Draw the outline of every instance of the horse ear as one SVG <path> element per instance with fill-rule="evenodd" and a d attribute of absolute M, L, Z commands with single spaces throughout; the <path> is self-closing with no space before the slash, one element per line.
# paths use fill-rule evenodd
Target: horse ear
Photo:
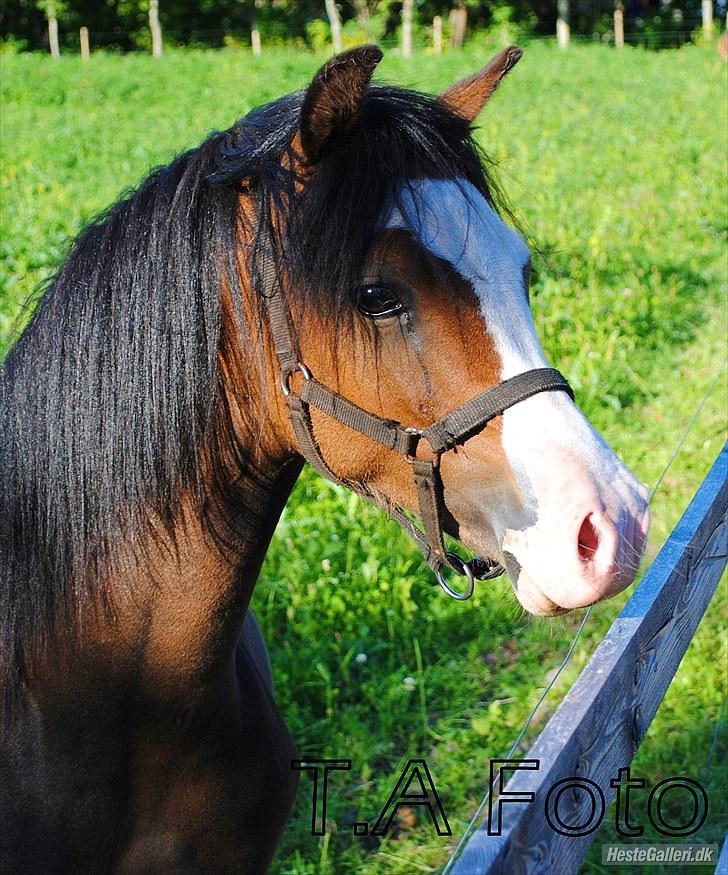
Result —
<path fill-rule="evenodd" d="M 456 113 L 468 121 L 473 122 L 485 105 L 502 79 L 515 65 L 520 59 L 523 53 L 518 46 L 510 46 L 494 57 L 483 69 L 471 76 L 458 82 L 449 88 L 442 94 L 440 99 L 445 103 Z"/>
<path fill-rule="evenodd" d="M 383 56 L 378 46 L 364 45 L 332 57 L 317 73 L 308 89 L 302 106 L 300 122 L 300 142 L 305 158 L 311 163 L 315 163 L 322 154 L 327 143 L 336 135 L 349 129 L 357 119 L 365 90 L 377 65 Z"/>

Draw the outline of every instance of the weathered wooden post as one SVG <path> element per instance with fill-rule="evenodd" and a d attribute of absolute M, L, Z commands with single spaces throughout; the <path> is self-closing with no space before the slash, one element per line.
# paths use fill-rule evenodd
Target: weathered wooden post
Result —
<path fill-rule="evenodd" d="M 251 31 L 251 43 L 252 51 L 255 56 L 261 56 L 261 40 L 260 33 L 257 27 L 253 27 Z"/>
<path fill-rule="evenodd" d="M 60 53 L 58 37 L 58 23 L 56 15 L 56 10 L 55 3 L 49 2 L 46 7 L 46 11 L 48 23 L 49 48 L 52 59 L 60 59 Z"/>
<path fill-rule="evenodd" d="M 442 19 L 440 15 L 433 17 L 433 50 L 435 54 L 442 54 Z"/>
<path fill-rule="evenodd" d="M 714 28 L 713 13 L 713 4 L 712 0 L 702 0 L 702 25 L 704 37 L 709 40 L 712 40 Z"/>
<path fill-rule="evenodd" d="M 334 53 L 338 55 L 342 50 L 341 21 L 339 11 L 334 0 L 325 0 L 325 6 L 327 15 L 329 19 L 331 30 L 333 49 Z"/>
<path fill-rule="evenodd" d="M 152 39 L 152 53 L 153 57 L 157 58 L 162 56 L 163 48 L 161 26 L 160 28 L 158 9 L 158 0 L 149 0 L 149 23 Z"/>
<path fill-rule="evenodd" d="M 412 24 L 413 0 L 403 0 L 401 16 L 402 18 L 402 55 L 408 58 L 412 56 Z"/>
<path fill-rule="evenodd" d="M 614 12 L 614 31 L 615 47 L 620 48 L 624 47 L 624 17 L 623 4 L 620 0 L 616 0 Z"/>
<path fill-rule="evenodd" d="M 569 46 L 570 38 L 569 13 L 569 0 L 558 0 L 557 5 L 557 18 L 556 27 L 557 41 L 560 48 L 564 49 Z"/>
<path fill-rule="evenodd" d="M 449 17 L 451 28 L 451 46 L 454 48 L 461 48 L 463 44 L 467 25 L 467 9 L 461 2 L 459 5 L 453 6 L 450 11 Z"/>
<path fill-rule="evenodd" d="M 89 31 L 87 27 L 83 26 L 79 30 L 81 56 L 83 60 L 88 60 L 90 56 Z"/>

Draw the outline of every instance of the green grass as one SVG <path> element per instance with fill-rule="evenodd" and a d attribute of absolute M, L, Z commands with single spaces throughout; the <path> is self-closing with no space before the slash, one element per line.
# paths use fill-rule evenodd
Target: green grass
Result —
<path fill-rule="evenodd" d="M 725 355 L 726 306 L 725 69 L 713 52 L 694 48 L 658 53 L 577 46 L 565 53 L 534 44 L 483 116 L 477 138 L 500 163 L 501 178 L 521 218 L 544 253 L 534 278 L 533 307 L 540 335 L 553 363 L 567 373 L 584 411 L 643 481 L 654 484 Z M 304 755 L 353 759 L 353 772 L 333 775 L 326 838 L 308 835 L 310 783 L 306 777 L 272 870 L 280 875 L 430 872 L 442 865 L 453 842 L 437 837 L 428 819 L 403 823 L 383 841 L 353 837 L 353 821 L 374 820 L 408 757 L 426 756 L 456 839 L 484 793 L 488 759 L 504 754 L 568 646 L 578 617 L 544 622 L 523 615 L 504 580 L 479 586 L 474 600 L 462 606 L 444 598 L 403 534 L 377 512 L 307 471 L 292 495 L 264 567 L 254 602 L 270 647 L 280 706 Z M 261 103 L 304 84 L 322 58 L 281 49 L 256 58 L 233 51 L 170 53 L 158 64 L 142 56 L 49 59 L 37 56 L 2 57 L 2 210 L 0 217 L 0 350 L 8 344 L 30 293 L 53 269 L 84 222 L 150 169 Z M 726 827 L 726 730 L 716 731 L 726 690 L 725 584 L 706 615 L 632 768 L 652 786 L 663 777 L 684 774 L 701 780 L 710 791 L 710 813 L 699 838 L 719 842 Z M 724 373 L 656 496 L 648 557 L 654 556 L 724 442 L 726 422 Z M 484 61 L 472 46 L 462 53 L 419 57 L 411 64 L 392 54 L 384 58 L 379 76 L 433 92 Z M 606 631 L 626 595 L 595 608 L 570 666 L 536 718 L 540 726 Z M 602 872 L 599 845 L 615 834 L 605 825 L 584 865 L 584 872 Z"/>

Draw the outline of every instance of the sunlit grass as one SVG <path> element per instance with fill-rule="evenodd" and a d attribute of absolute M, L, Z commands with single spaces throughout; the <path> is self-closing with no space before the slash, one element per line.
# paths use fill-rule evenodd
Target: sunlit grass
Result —
<path fill-rule="evenodd" d="M 478 140 L 498 160 L 504 186 L 544 256 L 536 261 L 532 308 L 551 361 L 568 375 L 583 409 L 644 482 L 654 484 L 725 355 L 726 230 L 724 70 L 714 53 L 693 48 L 657 54 L 577 46 L 565 54 L 541 45 L 530 48 L 480 121 Z M 288 875 L 430 872 L 447 858 L 448 841 L 438 837 L 427 819 L 405 823 L 383 842 L 353 836 L 354 821 L 374 820 L 408 757 L 426 757 L 456 837 L 484 793 L 488 759 L 506 751 L 568 645 L 578 619 L 532 620 L 519 609 L 505 580 L 479 585 L 474 600 L 462 606 L 444 598 L 406 538 L 377 511 L 307 471 L 294 492 L 268 556 L 254 600 L 271 651 L 279 703 L 303 754 L 353 759 L 353 771 L 333 775 L 326 840 L 308 835 L 310 784 L 305 780 L 273 870 Z M 2 211 L 0 217 L 0 348 L 7 346 L 28 295 L 52 270 L 83 223 L 149 170 L 264 101 L 303 86 L 322 58 L 281 49 L 256 58 L 236 52 L 171 52 L 158 64 L 142 56 L 75 58 L 2 57 Z M 663 776 L 685 774 L 709 785 L 712 809 L 700 837 L 717 842 L 725 826 L 726 735 L 714 733 L 725 694 L 725 585 L 703 622 L 632 769 L 652 786 Z M 656 496 L 649 553 L 654 556 L 725 440 L 725 376 Z M 475 46 L 462 53 L 418 57 L 413 64 L 389 54 L 381 65 L 380 77 L 434 92 L 485 59 Z M 536 719 L 539 726 L 615 617 L 627 594 L 595 609 L 570 667 Z M 596 846 L 584 870 L 601 872 Z"/>

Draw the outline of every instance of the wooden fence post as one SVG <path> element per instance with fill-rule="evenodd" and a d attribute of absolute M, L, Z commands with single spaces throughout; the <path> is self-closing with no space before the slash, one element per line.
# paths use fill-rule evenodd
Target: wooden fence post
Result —
<path fill-rule="evenodd" d="M 713 16 L 713 4 L 712 0 L 702 0 L 702 23 L 703 33 L 706 39 L 710 40 L 713 36 L 714 25 Z"/>
<path fill-rule="evenodd" d="M 402 55 L 408 58 L 412 56 L 412 22 L 413 0 L 403 0 L 401 16 L 402 20 Z"/>
<path fill-rule="evenodd" d="M 327 15 L 329 19 L 331 30 L 333 49 L 334 53 L 338 55 L 342 50 L 341 19 L 335 0 L 325 0 L 325 6 Z"/>
<path fill-rule="evenodd" d="M 623 5 L 621 0 L 617 0 L 614 11 L 614 31 L 615 47 L 620 48 L 624 47 L 624 18 Z"/>
<path fill-rule="evenodd" d="M 454 48 L 461 48 L 463 44 L 467 25 L 467 8 L 463 5 L 451 7 L 449 17 L 451 28 L 451 46 Z"/>
<path fill-rule="evenodd" d="M 152 38 L 152 55 L 156 58 L 161 57 L 163 49 L 162 36 L 158 13 L 158 0 L 150 0 L 149 5 L 149 22 Z"/>
<path fill-rule="evenodd" d="M 558 0 L 557 5 L 557 20 L 556 27 L 557 41 L 560 48 L 564 49 L 569 46 L 570 37 L 569 16 L 569 0 Z"/>
<path fill-rule="evenodd" d="M 442 54 L 442 19 L 440 15 L 433 17 L 433 52 L 437 54 Z"/>
<path fill-rule="evenodd" d="M 81 58 L 88 61 L 90 55 L 89 32 L 87 27 L 83 26 L 79 30 Z"/>
<path fill-rule="evenodd" d="M 260 33 L 257 27 L 253 27 L 251 31 L 251 43 L 252 51 L 255 56 L 261 56 L 261 40 Z"/>
<path fill-rule="evenodd" d="M 48 24 L 49 46 L 51 57 L 55 59 L 60 59 L 60 53 L 58 35 L 58 24 L 54 4 L 50 3 L 47 8 Z"/>

